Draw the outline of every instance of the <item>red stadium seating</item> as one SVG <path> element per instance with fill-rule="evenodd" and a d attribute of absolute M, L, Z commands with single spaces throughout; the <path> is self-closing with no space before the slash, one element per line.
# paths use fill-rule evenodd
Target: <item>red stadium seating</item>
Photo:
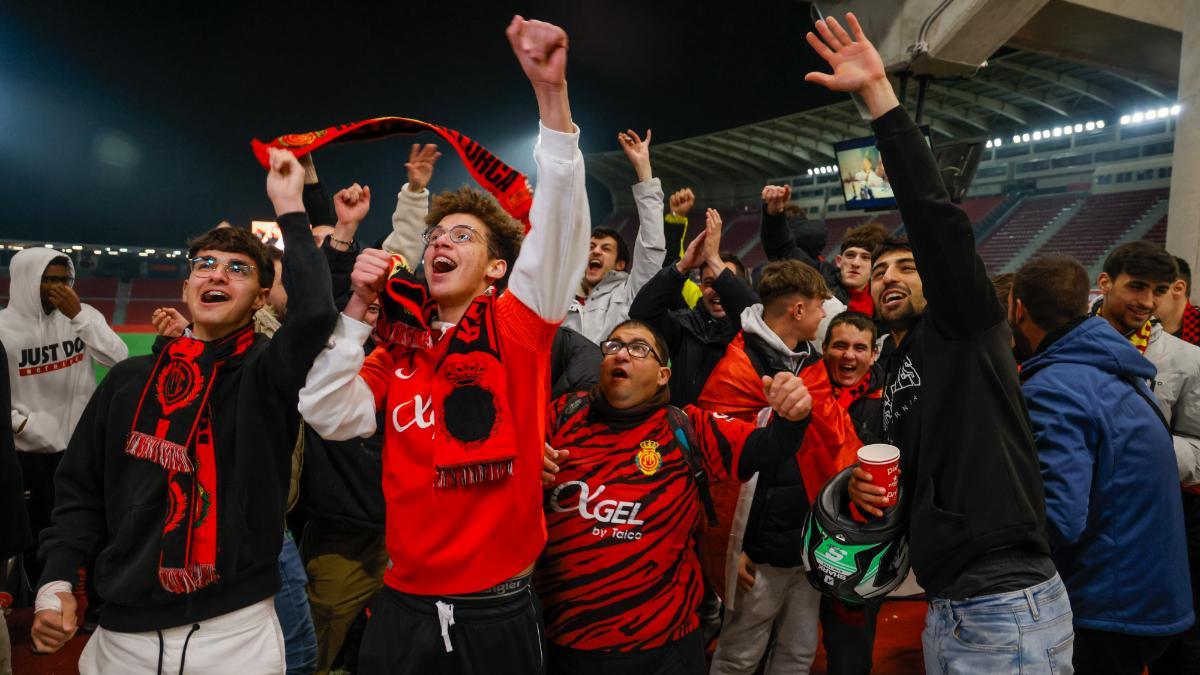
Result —
<path fill-rule="evenodd" d="M 1075 216 L 1046 242 L 1043 251 L 1070 254 L 1077 258 L 1085 267 L 1089 267 L 1119 243 L 1132 226 L 1158 201 L 1167 197 L 1169 191 L 1164 188 L 1104 194 L 1089 196 L 1085 204 Z"/>
<path fill-rule="evenodd" d="M 77 279 L 73 288 L 79 296 L 84 299 L 93 298 L 115 298 L 117 291 L 119 280 L 115 278 L 99 277 L 91 277 Z"/>
<path fill-rule="evenodd" d="M 979 253 L 990 274 L 998 274 L 1001 270 L 1031 239 L 1044 230 L 1053 219 L 1085 196 L 1077 193 L 1035 197 L 1027 197 L 1007 218 L 979 247 Z"/>
<path fill-rule="evenodd" d="M 131 299 L 147 299 L 156 298 L 177 300 L 181 298 L 182 288 L 182 281 L 177 279 L 133 279 L 130 295 Z"/>
<path fill-rule="evenodd" d="M 189 315 L 185 304 L 177 300 L 130 300 L 126 308 L 125 319 L 125 324 L 151 324 L 151 316 L 154 310 L 161 307 L 173 307 L 181 312 L 185 317 Z"/>
<path fill-rule="evenodd" d="M 1143 239 L 1165 246 L 1166 240 L 1167 220 L 1167 216 L 1163 216 L 1146 234 Z"/>

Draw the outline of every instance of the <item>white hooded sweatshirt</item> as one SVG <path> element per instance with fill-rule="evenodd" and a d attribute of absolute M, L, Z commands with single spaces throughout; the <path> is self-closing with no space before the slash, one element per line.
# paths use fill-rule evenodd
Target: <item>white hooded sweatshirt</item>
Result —
<path fill-rule="evenodd" d="M 81 311 L 71 320 L 56 308 L 47 315 L 42 309 L 40 290 L 41 278 L 49 262 L 64 255 L 54 249 L 32 248 L 18 252 L 10 262 L 10 299 L 8 307 L 0 311 L 0 338 L 7 352 L 12 401 L 11 420 L 17 450 L 28 452 L 58 452 L 65 449 L 77 422 L 96 387 L 93 361 L 110 367 L 128 356 L 128 347 L 106 323 L 102 314 L 92 306 L 81 303 Z M 67 258 L 69 268 L 74 276 L 73 263 Z"/>

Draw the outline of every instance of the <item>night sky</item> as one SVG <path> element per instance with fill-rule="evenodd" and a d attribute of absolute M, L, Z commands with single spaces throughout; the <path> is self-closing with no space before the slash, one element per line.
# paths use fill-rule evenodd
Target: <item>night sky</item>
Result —
<path fill-rule="evenodd" d="M 616 149 L 616 130 L 653 128 L 658 143 L 778 116 L 840 99 L 803 81 L 803 73 L 820 65 L 803 40 L 809 5 L 795 0 L 733 3 L 562 0 L 549 1 L 388 3 L 383 6 L 338 3 L 248 6 L 214 3 L 25 3 L 0 7 L 0 190 L 5 208 L 0 236 L 86 243 L 173 246 L 225 219 L 242 226 L 273 215 L 264 190 L 265 175 L 250 154 L 249 141 L 381 115 L 411 116 L 461 130 L 519 169 L 531 172 L 537 105 L 502 33 L 513 13 L 559 23 L 571 37 L 568 76 L 574 116 L 581 128 L 584 153 Z M 410 144 L 427 136 L 329 147 L 314 154 L 319 175 L 332 190 L 359 181 L 373 187 L 373 208 L 359 235 L 370 242 L 386 233 Z M 470 182 L 458 159 L 447 148 L 431 186 L 437 191 Z M 589 182 L 594 219 L 607 214 L 610 200 L 598 183 Z"/>

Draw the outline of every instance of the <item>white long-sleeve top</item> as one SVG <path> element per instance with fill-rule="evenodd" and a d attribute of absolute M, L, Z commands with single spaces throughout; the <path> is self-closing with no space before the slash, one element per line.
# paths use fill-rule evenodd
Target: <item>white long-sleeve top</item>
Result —
<path fill-rule="evenodd" d="M 533 154 L 537 167 L 537 185 L 530 214 L 531 229 L 525 238 L 509 279 L 507 292 L 548 323 L 561 323 L 572 301 L 586 262 L 590 232 L 590 216 L 585 187 L 584 161 L 578 145 L 579 130 L 569 133 L 558 132 L 539 125 L 541 133 Z M 377 406 L 382 405 L 359 375 L 364 359 L 362 345 L 370 333 L 370 327 L 343 314 L 326 348 L 317 358 L 309 372 L 299 398 L 299 411 L 322 438 L 340 440 L 373 434 L 376 429 L 375 417 Z M 398 370 L 396 377 L 413 376 Z"/>

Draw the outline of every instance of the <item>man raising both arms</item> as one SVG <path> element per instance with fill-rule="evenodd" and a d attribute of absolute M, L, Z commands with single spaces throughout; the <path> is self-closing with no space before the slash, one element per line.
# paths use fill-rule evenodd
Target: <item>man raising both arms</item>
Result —
<path fill-rule="evenodd" d="M 1049 556 L 1042 477 L 1012 353 L 1012 333 L 977 252 L 971 224 L 966 214 L 950 202 L 931 151 L 894 94 L 879 55 L 851 13 L 846 16 L 854 38 L 834 19 L 816 22 L 820 38 L 810 32 L 806 40 L 833 68 L 833 74 L 809 73 L 805 78 L 834 90 L 858 93 L 872 114 L 872 124 L 911 242 L 892 237 L 874 252 L 871 282 L 874 305 L 899 345 L 886 364 L 883 410 L 885 436 L 901 451 L 902 508 L 910 508 L 909 528 L 912 566 L 930 601 L 922 641 L 927 673 L 977 673 L 1058 672 L 1057 664 L 1070 662 L 1073 636 L 1067 594 Z M 879 516 L 878 487 L 863 484 L 866 473 L 858 469 L 850 494 L 866 512 Z"/>
<path fill-rule="evenodd" d="M 568 101 L 565 76 L 567 35 L 556 26 L 515 16 L 506 33 L 537 96 L 542 123 L 536 154 L 538 182 L 528 237 L 521 243 L 522 229 L 489 195 L 468 188 L 435 197 L 428 215 L 424 259 L 429 298 L 420 317 L 429 330 L 419 339 L 377 347 L 365 362 L 361 346 L 371 328 L 360 321 L 367 306 L 384 287 L 392 261 L 389 254 L 369 249 L 359 256 L 353 276 L 354 293 L 335 331 L 332 345 L 318 357 L 301 395 L 300 411 L 323 439 L 340 440 L 375 432 L 377 408 L 386 412 L 383 472 L 389 564 L 384 589 L 375 602 L 358 661 L 362 673 L 542 673 L 545 669 L 540 608 L 529 585 L 533 564 L 546 542 L 540 481 L 549 390 L 549 353 L 554 334 L 566 313 L 586 261 L 589 224 L 582 159 Z M 391 278 L 386 292 L 394 298 L 403 279 Z M 508 278 L 508 291 L 495 290 Z"/>

